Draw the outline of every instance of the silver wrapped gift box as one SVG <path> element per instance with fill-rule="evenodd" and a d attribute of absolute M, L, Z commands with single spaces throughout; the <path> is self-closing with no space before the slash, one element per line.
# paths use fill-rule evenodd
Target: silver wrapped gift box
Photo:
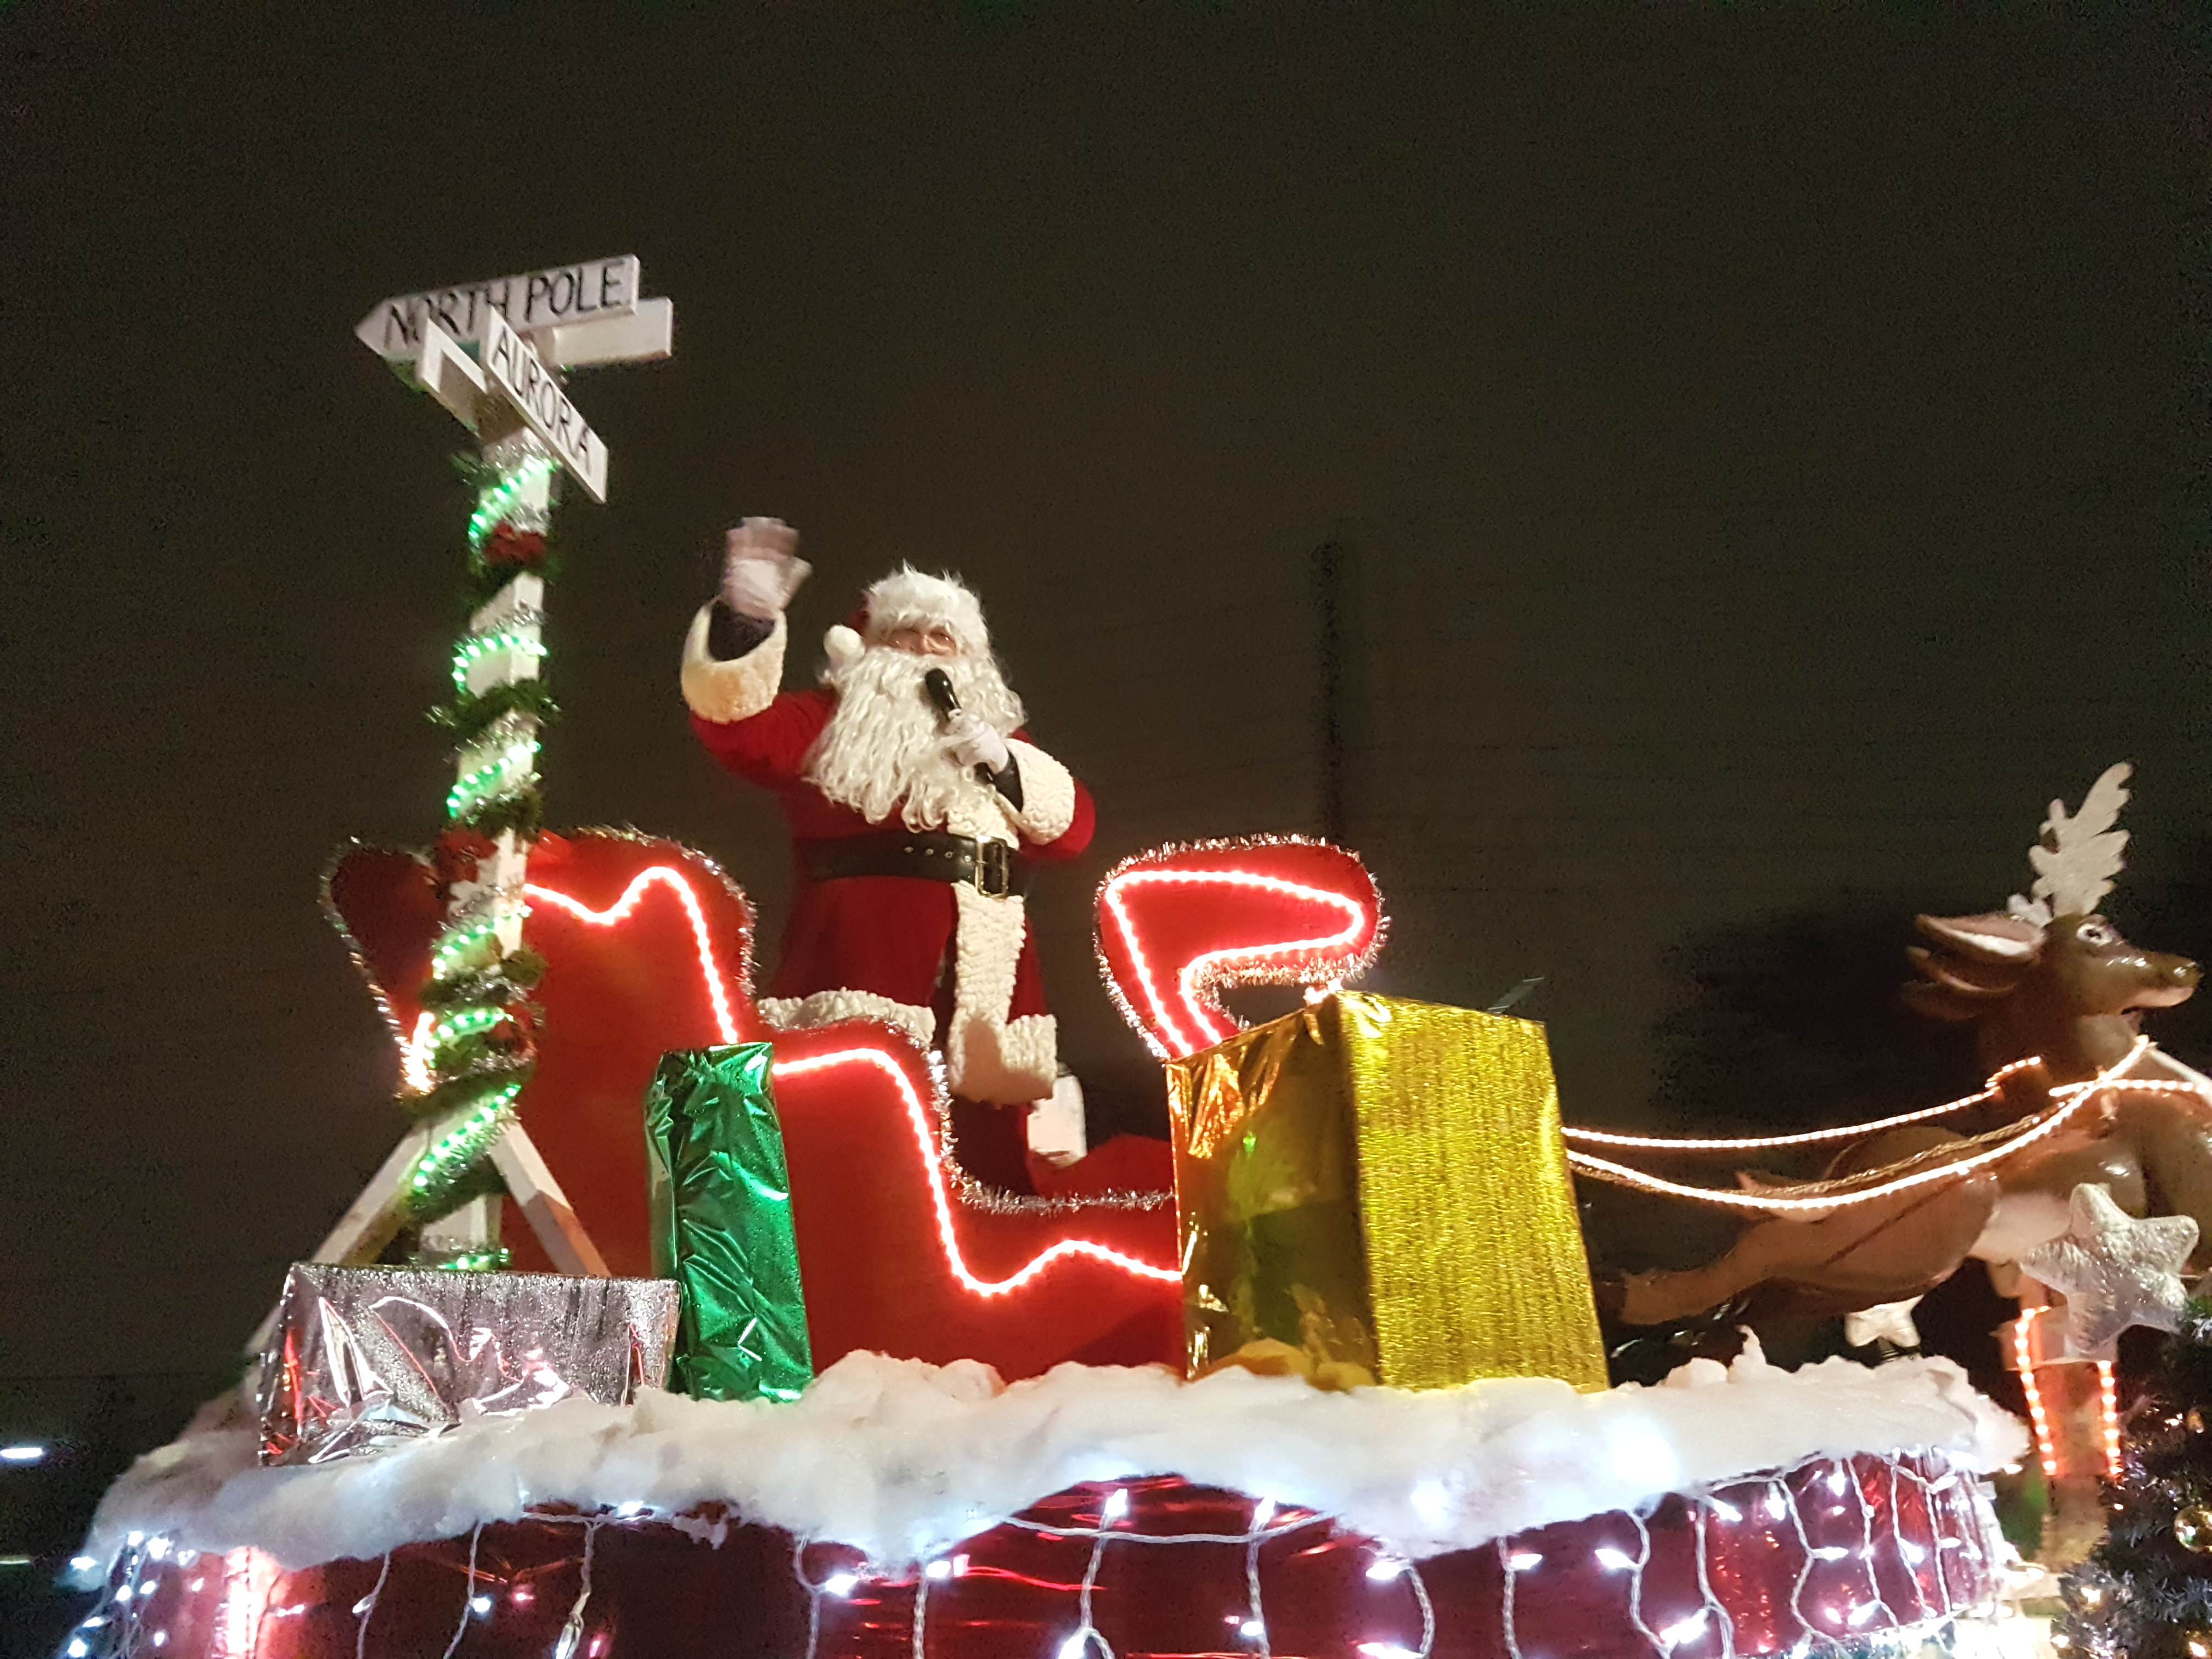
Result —
<path fill-rule="evenodd" d="M 473 1417 L 513 1413 L 579 1395 L 605 1403 L 627 1403 L 640 1386 L 664 1387 L 678 1315 L 679 1286 L 674 1281 L 296 1264 L 288 1274 L 276 1335 L 263 1363 L 258 1401 L 262 1462 L 270 1464 L 319 1463 L 437 1434 Z"/>

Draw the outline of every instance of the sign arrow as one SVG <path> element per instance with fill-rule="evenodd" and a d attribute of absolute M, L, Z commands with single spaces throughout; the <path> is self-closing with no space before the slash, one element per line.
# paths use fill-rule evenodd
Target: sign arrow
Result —
<path fill-rule="evenodd" d="M 414 361 L 422 350 L 423 325 L 432 321 L 460 344 L 479 343 L 486 337 L 488 319 L 496 314 L 513 328 L 528 333 L 572 327 L 629 316 L 639 309 L 640 264 L 636 255 L 625 255 L 559 266 L 457 286 L 393 296 L 375 305 L 356 328 L 356 337 L 389 360 Z"/>
<path fill-rule="evenodd" d="M 484 315 L 485 332 L 480 366 L 487 380 L 497 388 L 597 501 L 605 501 L 609 451 L 564 394 L 552 369 L 497 311 L 488 311 Z"/>

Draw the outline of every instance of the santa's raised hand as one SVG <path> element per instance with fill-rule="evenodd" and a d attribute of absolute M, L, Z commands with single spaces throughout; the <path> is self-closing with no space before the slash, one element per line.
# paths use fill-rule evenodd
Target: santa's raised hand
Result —
<path fill-rule="evenodd" d="M 720 596 L 725 605 L 739 615 L 764 622 L 771 621 L 783 611 L 811 572 L 811 565 L 795 556 L 799 532 L 779 519 L 748 517 L 726 532 Z"/>

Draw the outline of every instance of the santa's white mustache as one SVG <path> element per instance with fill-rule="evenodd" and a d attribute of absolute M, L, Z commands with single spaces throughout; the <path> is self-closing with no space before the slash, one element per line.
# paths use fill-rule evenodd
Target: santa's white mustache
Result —
<path fill-rule="evenodd" d="M 855 809 L 872 823 L 882 821 L 903 799 L 902 820 L 912 829 L 941 827 L 954 799 L 971 781 L 944 752 L 941 714 L 927 692 L 927 678 L 933 669 L 946 674 L 962 710 L 972 714 L 1005 736 L 1022 725 L 1023 708 L 988 656 L 929 657 L 876 645 L 824 673 L 824 683 L 837 693 L 837 704 L 808 758 L 805 775 L 830 798 Z"/>

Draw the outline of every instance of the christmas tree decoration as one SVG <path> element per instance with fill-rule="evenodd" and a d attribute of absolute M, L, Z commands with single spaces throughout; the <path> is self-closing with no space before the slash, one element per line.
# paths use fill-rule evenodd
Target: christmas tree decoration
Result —
<path fill-rule="evenodd" d="M 2034 1279 L 2065 1293 L 2069 1347 L 2084 1357 L 2111 1359 L 2119 1332 L 2138 1324 L 2168 1332 L 2177 1329 L 2188 1298 L 2179 1273 L 2198 1239 L 2198 1223 L 2187 1214 L 2136 1220 L 2118 1207 L 2106 1184 L 2083 1182 L 2071 1193 L 2069 1231 L 2028 1253 L 2021 1261 L 2022 1269 Z"/>
<path fill-rule="evenodd" d="M 2191 1417 L 2212 1401 L 2212 1302 L 2198 1297 L 2185 1304 L 2176 1332 L 2163 1342 L 2154 1370 L 2124 1419 L 2119 1438 L 2120 1466 L 2104 1492 L 2106 1536 L 2062 1583 L 2066 1613 L 2053 1638 L 2068 1655 L 2095 1659 L 2182 1659 L 2212 1620 L 2212 1443 L 2191 1426 Z"/>
<path fill-rule="evenodd" d="M 1608 1381 L 1559 1130 L 1558 1103 L 1542 1027 L 1523 1020 L 1343 991 L 1167 1065 L 1185 1284 L 1186 1364 L 1194 1375 L 1224 1363 L 1291 1364 L 1323 1382 L 1433 1389 L 1494 1376 L 1549 1376 L 1601 1390 Z"/>
<path fill-rule="evenodd" d="M 738 1400 L 794 1398 L 813 1375 L 786 1158 L 769 1079 L 772 1048 L 765 1042 L 672 1053 L 665 1057 L 645 1097 L 646 1133 L 651 1166 L 651 1203 L 656 1273 L 683 1286 L 683 1316 L 673 1370 L 675 1388 L 695 1397 Z"/>
<path fill-rule="evenodd" d="M 2176 1513 L 2172 1528 L 2175 1539 L 2185 1548 L 2199 1554 L 2212 1554 L 2212 1509 L 2200 1504 L 2192 1505 Z"/>
<path fill-rule="evenodd" d="M 320 1464 L 443 1433 L 465 1420 L 509 1415 L 573 1397 L 623 1405 L 641 1388 L 665 1386 L 677 1321 L 677 1286 L 663 1281 L 297 1264 L 288 1275 L 274 1348 L 262 1368 L 258 1402 L 260 1460 L 266 1464 Z"/>

